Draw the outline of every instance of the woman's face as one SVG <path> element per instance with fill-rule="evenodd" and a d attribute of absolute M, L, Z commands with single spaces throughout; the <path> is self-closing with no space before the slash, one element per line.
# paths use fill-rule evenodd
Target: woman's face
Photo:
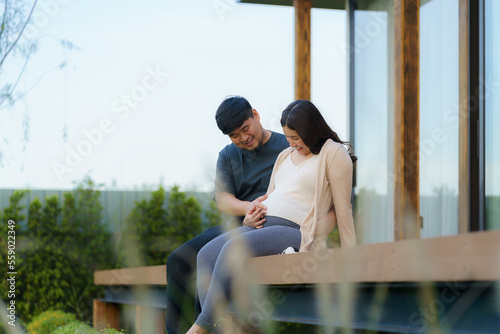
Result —
<path fill-rule="evenodd" d="M 295 130 L 292 130 L 285 125 L 283 128 L 283 133 L 285 134 L 286 138 L 292 148 L 293 146 L 299 154 L 306 155 L 312 152 L 310 150 L 304 143 L 298 134 Z"/>

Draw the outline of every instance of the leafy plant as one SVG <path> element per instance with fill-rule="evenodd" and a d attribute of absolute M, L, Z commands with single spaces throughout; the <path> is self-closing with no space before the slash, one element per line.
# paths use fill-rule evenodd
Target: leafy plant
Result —
<path fill-rule="evenodd" d="M 218 210 L 217 205 L 215 201 L 210 201 L 209 204 L 209 208 L 203 211 L 203 213 L 206 219 L 207 223 L 206 228 L 220 225 L 222 221 L 222 215 L 220 211 Z"/>
<path fill-rule="evenodd" d="M 126 228 L 120 242 L 120 264 L 129 267 L 133 266 L 156 265 L 165 264 L 168 255 L 176 248 L 200 233 L 202 228 L 201 223 L 201 206 L 194 196 L 188 196 L 176 186 L 171 187 L 167 202 L 164 188 L 161 186 L 153 192 L 149 200 L 145 199 L 137 202 L 129 217 Z"/>
<path fill-rule="evenodd" d="M 145 199 L 137 202 L 128 219 L 126 228 L 123 232 L 122 238 L 120 244 L 120 264 L 123 266 L 135 266 L 161 264 L 165 261 L 167 254 L 166 242 L 165 238 L 168 232 L 167 219 L 167 213 L 165 209 L 165 191 L 161 185 L 157 190 L 153 192 L 149 200 Z"/>
<path fill-rule="evenodd" d="M 51 333 L 52 334 L 95 334 L 98 332 L 91 327 L 87 324 L 83 322 L 78 321 L 74 321 L 67 324 Z"/>
<path fill-rule="evenodd" d="M 17 254 L 12 255 L 15 257 L 14 269 L 17 269 L 22 263 L 22 259 L 19 255 L 18 249 L 18 245 L 20 245 L 22 236 L 21 233 L 21 222 L 25 219 L 25 215 L 21 213 L 25 208 L 25 206 L 20 204 L 28 191 L 24 190 L 15 190 L 9 198 L 9 205 L 0 214 L 0 246 L 0 268 L 1 268 L 0 275 L 1 282 L 0 294 L 0 298 L 5 301 L 9 300 L 8 295 L 9 288 L 7 278 L 7 273 L 11 271 L 8 266 L 8 260 L 11 260 L 8 256 L 8 236 L 13 234 L 8 234 L 9 228 L 8 220 L 12 220 L 16 223 L 12 225 L 12 230 L 14 233 L 16 249 L 12 250 Z M 16 282 L 16 290 L 22 288 L 22 283 L 18 279 Z M 0 333 L 2 333 L 1 321 L 0 323 Z"/>
<path fill-rule="evenodd" d="M 170 239 L 172 242 L 172 250 L 190 240 L 201 232 L 201 206 L 194 196 L 187 197 L 184 192 L 180 192 L 178 186 L 173 186 L 170 191 L 168 206 L 168 218 Z"/>
<path fill-rule="evenodd" d="M 30 321 L 36 315 L 48 310 L 57 309 L 74 313 L 78 319 L 88 321 L 92 320 L 92 299 L 96 298 L 103 288 L 93 286 L 93 271 L 100 269 L 108 269 L 116 266 L 113 250 L 111 234 L 101 222 L 102 206 L 99 201 L 100 193 L 91 178 L 85 178 L 77 187 L 74 193 L 65 193 L 62 207 L 57 196 L 46 197 L 43 204 L 37 197 L 29 204 L 27 221 L 22 225 L 21 221 L 26 218 L 21 213 L 24 208 L 20 204 L 26 192 L 14 192 L 11 197 L 9 207 L 5 208 L 2 215 L 2 219 L 12 219 L 16 221 L 16 269 L 18 273 L 16 283 L 16 307 L 18 316 L 25 321 Z M 5 289 L 1 289 L 2 299 L 6 299 Z M 4 255 L 0 259 L 5 269 Z M 4 269 L 0 275 L 4 276 L 8 272 Z M 8 233 L 2 233 L 2 237 Z"/>
<path fill-rule="evenodd" d="M 117 330 L 112 328 L 109 328 L 102 330 L 97 333 L 104 334 L 122 334 L 126 332 L 123 330 Z"/>
<path fill-rule="evenodd" d="M 40 314 L 34 318 L 28 325 L 26 329 L 28 334 L 49 334 L 62 327 L 67 324 L 75 321 L 75 315 L 58 310 L 55 311 L 46 311 Z"/>

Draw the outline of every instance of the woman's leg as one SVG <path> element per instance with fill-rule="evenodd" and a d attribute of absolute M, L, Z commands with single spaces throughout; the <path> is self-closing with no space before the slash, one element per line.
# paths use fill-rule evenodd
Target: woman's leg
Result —
<path fill-rule="evenodd" d="M 212 275 L 213 270 L 220 252 L 226 242 L 232 238 L 244 233 L 249 232 L 256 229 L 248 226 L 243 226 L 223 234 L 213 239 L 203 247 L 202 247 L 197 256 L 197 284 L 198 296 L 201 306 L 203 306 Z"/>
<path fill-rule="evenodd" d="M 166 317 L 166 329 L 169 334 L 176 334 L 189 327 L 197 315 L 195 301 L 195 291 L 192 291 L 192 283 L 196 277 L 196 264 L 197 254 L 202 247 L 210 241 L 223 234 L 223 226 L 215 226 L 206 230 L 201 234 L 185 243 L 173 251 L 168 257 L 166 270 L 167 274 L 167 307 L 168 311 Z M 187 309 L 187 305 L 193 306 Z"/>
<path fill-rule="evenodd" d="M 230 299 L 230 293 L 232 286 L 233 271 L 238 269 L 245 260 L 250 257 L 278 254 L 288 247 L 300 248 L 301 234 L 299 229 L 286 226 L 275 225 L 249 231 L 232 238 L 224 244 L 215 263 L 209 288 L 202 305 L 202 311 L 195 323 L 201 327 L 209 330 L 214 327 L 215 321 L 216 307 L 223 310 Z M 240 251 L 243 249 L 247 251 Z"/>

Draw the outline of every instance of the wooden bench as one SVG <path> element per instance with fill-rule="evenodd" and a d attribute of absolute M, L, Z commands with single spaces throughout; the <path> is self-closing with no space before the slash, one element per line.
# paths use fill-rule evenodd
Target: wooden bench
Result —
<path fill-rule="evenodd" d="M 246 265 L 251 278 L 245 284 L 268 286 L 273 289 L 270 294 L 278 297 L 260 307 L 259 319 L 294 322 L 360 329 L 409 333 L 421 333 L 446 321 L 454 332 L 495 333 L 500 327 L 500 312 L 497 306 L 500 302 L 500 258 L 500 230 L 418 240 L 407 240 L 385 243 L 362 245 L 351 248 L 328 249 L 321 252 L 315 252 L 268 256 L 249 259 Z M 156 318 L 155 332 L 161 332 L 164 314 L 155 315 L 153 309 L 164 309 L 165 303 L 139 293 L 120 297 L 120 292 L 131 291 L 125 287 L 135 286 L 138 290 L 165 298 L 166 274 L 165 266 L 147 267 L 99 271 L 95 271 L 95 284 L 106 286 L 106 295 L 104 299 L 94 301 L 94 326 L 98 328 L 109 327 L 118 328 L 119 317 L 117 303 L 136 303 L 136 319 L 137 333 L 153 333 L 144 331 L 144 318 L 147 313 L 149 319 Z M 329 314 L 324 314 L 324 305 L 333 308 Z M 317 288 L 326 293 L 317 294 Z M 346 300 L 346 291 L 351 291 Z"/>
<path fill-rule="evenodd" d="M 136 309 L 135 316 L 136 333 L 139 334 L 143 333 L 147 334 L 152 333 L 165 333 L 164 327 L 165 315 L 162 310 L 166 309 L 165 302 L 165 298 L 152 298 L 147 294 L 154 290 L 166 290 L 167 281 L 166 276 L 166 265 L 97 271 L 94 272 L 94 285 L 106 286 L 106 294 L 104 299 L 93 301 L 93 320 L 94 328 L 99 330 L 109 327 L 119 329 L 119 304 L 134 304 Z M 132 295 L 128 294 L 132 291 Z"/>

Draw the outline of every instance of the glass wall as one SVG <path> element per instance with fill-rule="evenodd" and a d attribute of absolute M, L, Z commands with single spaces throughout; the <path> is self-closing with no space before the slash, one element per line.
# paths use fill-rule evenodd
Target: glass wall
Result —
<path fill-rule="evenodd" d="M 348 140 L 347 135 L 346 88 L 346 55 L 345 51 L 346 35 L 346 10 L 341 10 L 323 9 L 313 8 L 311 11 L 311 99 L 322 113 L 328 123 L 338 134 L 342 140 Z"/>
<path fill-rule="evenodd" d="M 458 234 L 458 174 L 459 168 L 458 131 L 459 84 L 458 75 L 458 36 L 459 20 L 458 0 L 430 0 L 421 2 L 420 13 L 420 168 L 420 214 L 423 218 L 423 227 L 420 238 Z"/>
<path fill-rule="evenodd" d="M 485 192 L 486 200 L 485 204 L 486 208 L 485 223 L 487 229 L 500 229 L 500 124 L 500 19 L 500 1 L 496 0 L 485 0 L 485 81 L 484 85 L 485 97 Z"/>
<path fill-rule="evenodd" d="M 389 139 L 393 137 L 393 104 L 394 98 L 393 45 L 393 17 L 392 12 L 393 2 L 385 0 L 360 1 L 354 19 L 355 24 L 354 33 L 355 47 L 353 51 L 355 59 L 355 89 L 354 148 L 359 159 L 356 166 L 355 209 L 355 219 L 358 238 L 359 243 L 370 243 L 390 241 L 394 240 L 393 205 L 393 182 L 389 176 L 393 174 L 393 141 Z"/>

